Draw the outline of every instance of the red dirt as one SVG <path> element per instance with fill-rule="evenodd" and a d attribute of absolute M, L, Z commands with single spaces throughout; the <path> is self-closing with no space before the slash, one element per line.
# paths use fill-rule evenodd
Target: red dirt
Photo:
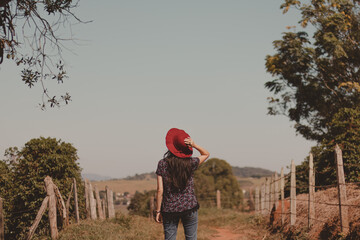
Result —
<path fill-rule="evenodd" d="M 232 233 L 229 229 L 221 228 L 216 228 L 218 229 L 214 229 L 218 232 L 214 234 L 213 233 L 211 240 L 235 240 L 242 239 L 243 235 L 242 234 L 238 234 Z"/>
<path fill-rule="evenodd" d="M 264 239 L 264 238 L 261 233 L 260 233 L 254 229 L 246 227 L 244 228 L 238 229 L 237 228 L 236 233 L 231 230 L 227 228 L 216 228 L 214 229 L 218 232 L 211 236 L 210 240 L 259 240 Z"/>

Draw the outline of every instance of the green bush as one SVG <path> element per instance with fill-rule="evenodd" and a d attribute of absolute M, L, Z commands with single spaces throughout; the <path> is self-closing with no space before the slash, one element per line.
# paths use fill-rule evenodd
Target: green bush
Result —
<path fill-rule="evenodd" d="M 43 200 L 46 196 L 46 192 L 44 186 L 44 180 L 46 176 L 50 176 L 59 189 L 65 199 L 67 198 L 74 178 L 76 179 L 79 199 L 79 205 L 82 216 L 84 215 L 84 202 L 82 198 L 84 191 L 81 182 L 81 169 L 78 163 L 77 149 L 71 144 L 63 142 L 54 138 L 45 138 L 41 137 L 27 142 L 24 147 L 20 150 L 16 147 L 7 149 L 5 153 L 6 160 L 0 162 L 0 171 L 6 174 L 0 178 L 3 184 L 0 192 L 5 200 L 4 209 L 6 213 L 5 220 L 6 229 L 5 234 L 5 239 L 22 239 L 32 224 L 41 205 Z M 38 227 L 37 233 L 45 233 L 49 231 L 47 213 L 43 217 Z"/>

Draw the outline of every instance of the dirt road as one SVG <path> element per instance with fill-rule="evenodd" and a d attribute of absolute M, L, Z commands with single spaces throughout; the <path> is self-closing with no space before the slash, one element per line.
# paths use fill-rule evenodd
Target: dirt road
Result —
<path fill-rule="evenodd" d="M 253 229 L 239 229 L 234 232 L 234 230 L 231 230 L 227 228 L 216 228 L 216 233 L 211 236 L 211 240 L 257 240 L 257 239 L 261 240 L 266 239 L 266 232 L 260 232 L 256 231 Z"/>

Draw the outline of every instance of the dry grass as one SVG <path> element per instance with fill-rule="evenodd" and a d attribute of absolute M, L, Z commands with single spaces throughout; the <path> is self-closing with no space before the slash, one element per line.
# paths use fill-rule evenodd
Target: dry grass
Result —
<path fill-rule="evenodd" d="M 164 239 L 162 225 L 143 217 L 135 216 L 127 216 L 120 213 L 115 220 L 97 221 L 83 221 L 78 225 L 72 225 L 62 232 L 61 231 L 60 240 L 96 240 L 100 239 L 113 240 L 136 240 L 140 239 L 149 240 L 160 240 Z M 216 228 L 227 229 L 231 232 L 246 237 L 240 239 L 254 239 L 252 240 L 262 239 L 268 233 L 261 220 L 253 217 L 253 215 L 236 211 L 228 210 L 206 209 L 199 209 L 198 240 L 209 240 L 213 239 L 217 232 Z M 185 239 L 182 227 L 180 223 L 178 230 L 178 235 L 177 239 Z M 281 239 L 278 235 L 274 238 L 265 238 L 268 239 Z"/>
<path fill-rule="evenodd" d="M 291 229 L 289 225 L 290 221 L 289 215 L 286 215 L 285 220 L 285 226 L 281 228 L 281 218 L 278 218 L 275 222 L 274 228 L 282 231 L 288 235 L 302 237 L 302 239 L 342 239 L 340 224 L 339 216 L 338 197 L 338 192 L 337 188 L 330 188 L 323 191 L 319 191 L 315 193 L 315 222 L 310 230 L 307 229 L 308 219 L 308 194 L 303 194 L 297 195 L 297 201 L 296 206 L 297 216 L 295 228 Z M 354 205 L 354 207 L 349 207 L 348 210 L 349 214 L 350 232 L 346 239 L 360 239 L 360 207 L 360 188 L 352 185 L 347 185 L 347 197 L 349 205 Z M 327 205 L 332 204 L 334 205 Z"/>

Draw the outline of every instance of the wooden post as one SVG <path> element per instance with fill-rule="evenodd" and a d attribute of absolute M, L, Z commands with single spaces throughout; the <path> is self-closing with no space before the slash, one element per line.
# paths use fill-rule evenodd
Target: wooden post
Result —
<path fill-rule="evenodd" d="M 0 240 L 4 240 L 5 239 L 4 234 L 4 220 L 5 222 L 3 211 L 3 200 L 0 196 Z"/>
<path fill-rule="evenodd" d="M 269 200 L 270 192 L 270 183 L 269 178 L 266 178 L 265 196 L 265 204 L 266 214 L 270 214 L 270 198 Z"/>
<path fill-rule="evenodd" d="M 152 196 L 150 196 L 150 212 L 149 217 L 151 221 L 153 218 L 154 204 L 154 197 Z"/>
<path fill-rule="evenodd" d="M 103 220 L 105 219 L 103 210 L 102 209 L 101 201 L 100 198 L 99 191 L 97 187 L 97 185 L 94 185 L 95 194 L 96 198 L 96 203 L 99 216 L 99 219 Z"/>
<path fill-rule="evenodd" d="M 112 190 L 110 190 L 106 185 L 106 191 L 107 201 L 108 213 L 109 219 L 110 219 L 115 217 L 115 214 L 113 202 L 113 194 Z"/>
<path fill-rule="evenodd" d="M 106 203 L 105 199 L 102 199 L 101 201 L 102 205 L 102 209 L 104 218 L 106 219 Z"/>
<path fill-rule="evenodd" d="M 217 209 L 221 209 L 221 194 L 220 190 L 217 190 L 216 195 L 217 196 L 216 201 L 217 205 Z"/>
<path fill-rule="evenodd" d="M 79 215 L 78 200 L 77 189 L 76 180 L 74 177 L 73 181 L 74 187 L 74 194 L 75 210 L 75 215 L 76 223 L 79 223 L 80 218 Z"/>
<path fill-rule="evenodd" d="M 258 185 L 255 189 L 255 213 L 259 215 L 260 209 L 259 194 L 259 188 Z"/>
<path fill-rule="evenodd" d="M 30 227 L 29 232 L 27 238 L 27 240 L 30 240 L 35 232 L 36 228 L 37 228 L 40 221 L 44 213 L 45 212 L 48 205 L 49 200 L 49 196 L 46 196 L 43 201 L 41 206 L 39 210 L 32 226 Z M 4 240 L 5 239 L 0 237 L 0 240 Z"/>
<path fill-rule="evenodd" d="M 252 187 L 249 189 L 249 204 L 250 202 L 249 210 L 252 211 L 255 209 L 254 202 L 253 190 Z"/>
<path fill-rule="evenodd" d="M 90 215 L 92 220 L 96 220 L 97 219 L 96 206 L 96 202 L 94 196 L 94 194 L 91 182 L 89 180 L 88 185 L 89 196 L 90 208 Z"/>
<path fill-rule="evenodd" d="M 280 186 L 281 202 L 281 220 L 282 226 L 284 226 L 285 218 L 285 212 L 284 208 L 285 210 L 284 199 L 284 186 L 285 188 L 284 179 L 284 170 L 282 166 L 281 171 L 281 173 L 280 178 L 281 176 L 280 182 Z"/>
<path fill-rule="evenodd" d="M 290 199 L 290 225 L 293 226 L 295 225 L 296 221 L 296 171 L 294 160 L 292 160 L 291 163 L 291 180 Z"/>
<path fill-rule="evenodd" d="M 348 207 L 343 204 L 347 204 L 346 185 L 344 173 L 343 164 L 342 152 L 338 145 L 336 143 L 335 150 L 335 157 L 337 164 L 337 172 L 338 188 L 339 208 L 340 215 L 341 231 L 346 234 L 349 230 L 348 211 Z"/>
<path fill-rule="evenodd" d="M 264 215 L 266 214 L 265 205 L 265 186 L 264 182 L 261 186 L 261 200 L 260 198 L 261 202 L 261 214 Z"/>
<path fill-rule="evenodd" d="M 278 176 L 277 172 L 275 172 L 274 177 L 274 206 L 276 211 L 278 207 L 279 195 L 279 191 L 278 187 L 279 185 L 278 180 Z"/>
<path fill-rule="evenodd" d="M 62 223 L 63 227 L 67 226 L 68 225 L 67 218 L 68 220 L 67 216 L 66 207 L 64 201 L 58 188 L 55 184 L 53 184 L 54 188 L 55 194 L 57 201 L 58 204 L 57 204 L 61 218 L 62 218 Z"/>
<path fill-rule="evenodd" d="M 312 153 L 310 153 L 309 158 L 309 196 L 308 201 L 309 199 L 308 207 L 309 205 L 308 214 L 308 228 L 310 229 L 312 224 L 313 224 L 315 217 L 315 203 L 314 205 L 315 199 L 315 177 L 313 165 L 313 157 Z"/>
<path fill-rule="evenodd" d="M 85 197 L 86 211 L 86 215 L 87 219 L 90 219 L 91 218 L 90 213 L 90 209 L 89 194 L 88 183 L 88 179 L 85 179 L 84 185 L 85 187 Z"/>
<path fill-rule="evenodd" d="M 56 198 L 54 190 L 54 185 L 50 177 L 48 176 L 44 179 L 45 183 L 47 195 L 49 198 L 49 217 L 50 227 L 51 237 L 53 240 L 58 238 L 57 220 L 56 203 Z"/>
<path fill-rule="evenodd" d="M 273 208 L 274 202 L 274 176 L 272 175 L 270 179 L 270 183 L 269 202 L 270 200 L 269 207 L 269 212 L 270 214 Z"/>
<path fill-rule="evenodd" d="M 67 199 L 66 204 L 66 214 L 67 218 L 66 221 L 68 225 L 69 223 L 69 217 L 70 213 L 69 212 L 70 206 L 70 202 L 72 194 L 73 194 L 74 184 L 72 183 L 70 192 Z"/>

